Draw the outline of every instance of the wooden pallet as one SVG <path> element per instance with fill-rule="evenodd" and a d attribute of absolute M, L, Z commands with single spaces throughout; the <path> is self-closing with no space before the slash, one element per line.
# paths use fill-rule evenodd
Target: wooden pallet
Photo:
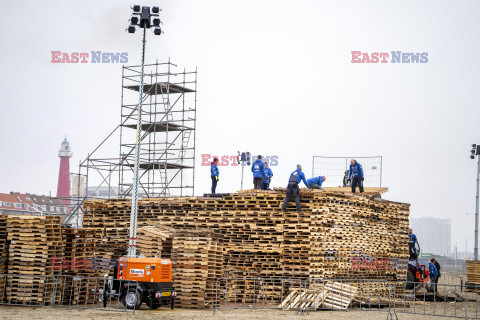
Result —
<path fill-rule="evenodd" d="M 354 286 L 352 286 L 338 282 L 324 282 L 321 287 L 311 288 L 306 290 L 294 289 L 284 298 L 278 307 L 287 310 L 291 309 L 304 310 L 330 309 L 339 310 L 344 310 L 348 309 L 357 293 L 358 289 Z"/>
<path fill-rule="evenodd" d="M 466 260 L 467 274 L 467 282 L 471 284 L 479 285 L 480 287 L 480 261 L 468 260 Z"/>
<path fill-rule="evenodd" d="M 137 254 L 142 255 L 146 257 L 152 257 L 171 258 L 172 250 L 172 242 L 175 231 L 173 228 L 169 228 L 156 224 L 154 225 L 151 225 L 142 227 L 138 229 L 137 240 Z"/>

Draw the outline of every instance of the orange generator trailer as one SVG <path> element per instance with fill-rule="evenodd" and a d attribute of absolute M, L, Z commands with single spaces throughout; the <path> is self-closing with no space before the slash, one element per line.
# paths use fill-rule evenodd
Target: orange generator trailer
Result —
<path fill-rule="evenodd" d="M 104 306 L 111 297 L 119 297 L 126 308 L 133 309 L 139 309 L 144 301 L 150 309 L 156 309 L 163 305 L 170 304 L 172 309 L 174 308 L 174 302 L 176 295 L 172 283 L 172 263 L 170 259 L 152 258 L 132 258 L 122 257 L 116 263 L 114 270 L 114 278 L 103 292 L 103 299 Z"/>

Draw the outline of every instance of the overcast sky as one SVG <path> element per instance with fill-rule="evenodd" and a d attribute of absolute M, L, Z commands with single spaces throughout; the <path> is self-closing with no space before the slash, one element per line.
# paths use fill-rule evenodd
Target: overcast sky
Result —
<path fill-rule="evenodd" d="M 307 176 L 311 176 L 312 156 L 383 155 L 383 184 L 389 188 L 386 199 L 411 203 L 411 217 L 452 218 L 453 243 L 463 250 L 467 239 L 468 250 L 473 250 L 476 163 L 468 157 L 471 143 L 480 143 L 478 123 L 480 36 L 479 1 L 217 1 L 147 1 L 138 4 L 160 5 L 165 35 L 155 38 L 151 35 L 147 44 L 147 62 L 171 60 L 181 67 L 198 68 L 198 111 L 197 154 L 234 155 L 239 150 L 279 156 L 279 166 L 274 168 L 273 186 L 285 186 L 289 174 L 297 163 L 302 163 Z M 128 64 L 138 64 L 140 60 L 140 34 L 131 35 L 125 32 L 133 3 L 129 1 L 64 1 L 9 1 L 0 12 L 1 80 L 2 114 L 0 118 L 1 173 L 0 192 L 16 191 L 55 195 L 59 167 L 58 148 L 66 134 L 73 150 L 72 171 L 119 122 L 122 64 L 51 64 L 51 51 L 74 52 L 128 52 Z M 366 52 L 428 52 L 428 64 L 351 64 L 351 50 Z M 217 192 L 231 192 L 240 189 L 240 167 L 221 167 L 221 177 Z M 196 194 L 208 192 L 210 185 L 209 168 L 199 166 L 201 159 L 197 158 Z M 252 180 L 250 173 L 246 177 L 246 186 L 251 188 Z M 118 146 L 114 143 L 111 148 L 117 153 Z"/>

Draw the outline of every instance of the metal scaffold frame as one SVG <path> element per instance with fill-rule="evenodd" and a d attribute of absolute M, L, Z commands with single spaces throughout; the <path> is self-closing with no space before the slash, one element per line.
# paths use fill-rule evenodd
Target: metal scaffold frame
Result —
<path fill-rule="evenodd" d="M 84 200 L 90 198 L 130 198 L 132 194 L 135 154 L 137 120 L 140 114 L 139 163 L 139 197 L 151 197 L 189 196 L 194 194 L 196 129 L 197 71 L 177 71 L 178 67 L 169 61 L 164 63 L 145 64 L 143 81 L 142 110 L 138 110 L 138 98 L 141 79 L 141 65 L 122 66 L 122 82 L 120 124 L 79 164 L 79 176 L 84 176 L 86 193 L 82 196 L 78 196 L 71 202 L 77 204 L 72 209 L 71 216 L 80 210 Z M 114 141 L 116 136 L 119 140 L 119 157 L 104 157 L 104 152 L 110 142 Z M 104 190 L 101 195 L 98 190 Z M 78 189 L 83 189 L 79 184 Z"/>

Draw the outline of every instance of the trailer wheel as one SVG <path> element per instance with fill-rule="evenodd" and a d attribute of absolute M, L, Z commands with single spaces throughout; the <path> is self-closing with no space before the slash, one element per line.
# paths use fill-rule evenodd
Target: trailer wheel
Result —
<path fill-rule="evenodd" d="M 127 293 L 123 295 L 122 301 L 124 305 L 127 309 L 133 309 L 138 310 L 140 307 L 142 303 L 141 295 L 139 291 L 139 290 L 132 288 L 133 289 L 129 289 Z"/>

